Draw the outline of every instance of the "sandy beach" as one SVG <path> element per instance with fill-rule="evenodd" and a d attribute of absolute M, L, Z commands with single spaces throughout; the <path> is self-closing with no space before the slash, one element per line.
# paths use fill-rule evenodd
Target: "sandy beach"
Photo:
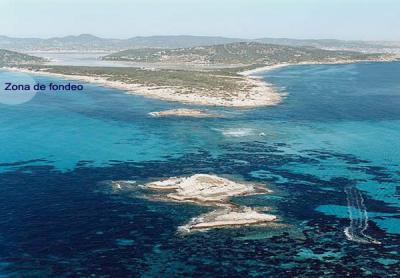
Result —
<path fill-rule="evenodd" d="M 291 64 L 286 63 L 282 64 L 279 64 L 266 66 L 244 71 L 242 72 L 237 73 L 244 76 L 253 77 L 257 74 L 260 73 L 265 72 L 276 69 L 292 65 L 296 65 L 295 64 Z"/>

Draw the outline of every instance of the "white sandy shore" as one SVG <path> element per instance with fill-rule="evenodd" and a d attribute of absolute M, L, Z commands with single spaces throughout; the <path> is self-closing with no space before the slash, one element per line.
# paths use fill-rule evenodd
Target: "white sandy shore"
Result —
<path fill-rule="evenodd" d="M 239 74 L 245 76 L 254 77 L 254 75 L 260 73 L 265 72 L 279 68 L 285 67 L 287 66 L 294 65 L 296 64 L 283 63 L 282 64 L 278 64 L 274 65 L 265 66 L 249 70 L 243 71 L 244 72 L 239 72 Z"/>
<path fill-rule="evenodd" d="M 189 92 L 181 92 L 181 88 L 170 86 L 149 86 L 141 84 L 132 84 L 119 81 L 112 81 L 102 77 L 75 75 L 67 75 L 47 72 L 45 71 L 36 71 L 8 66 L 7 70 L 33 74 L 58 77 L 60 78 L 80 81 L 123 90 L 128 94 L 136 94 L 151 98 L 169 101 L 175 101 L 189 104 L 211 106 L 219 106 L 243 108 L 277 105 L 281 102 L 283 95 L 276 92 L 272 86 L 261 80 L 249 76 L 242 81 L 251 89 L 245 91 L 241 91 L 229 92 L 229 98 L 222 92 L 215 91 L 213 95 L 199 90 L 192 90 Z"/>

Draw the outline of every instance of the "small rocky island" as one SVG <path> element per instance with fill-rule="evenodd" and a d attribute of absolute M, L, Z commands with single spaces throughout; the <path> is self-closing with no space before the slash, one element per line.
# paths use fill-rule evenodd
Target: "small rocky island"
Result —
<path fill-rule="evenodd" d="M 186 117 L 204 118 L 213 117 L 220 117 L 220 115 L 209 112 L 207 110 L 189 109 L 183 108 L 179 108 L 177 109 L 173 109 L 155 112 L 151 112 L 148 114 L 154 117 L 169 117 L 169 116 Z"/>
<path fill-rule="evenodd" d="M 234 208 L 232 207 L 230 208 L 222 209 L 218 209 L 213 211 L 209 213 L 204 214 L 194 218 L 187 224 L 179 227 L 180 232 L 189 232 L 197 230 L 202 230 L 214 228 L 242 226 L 255 225 L 261 225 L 273 221 L 278 218 L 274 215 L 263 213 L 251 208 L 247 207 L 238 207 Z"/>
<path fill-rule="evenodd" d="M 201 215 L 192 219 L 189 223 L 179 227 L 179 231 L 184 232 L 189 232 L 214 228 L 253 225 L 261 225 L 278 219 L 275 215 L 267 214 L 260 210 L 244 206 L 240 206 L 231 202 L 230 198 L 236 196 L 241 196 L 270 193 L 271 191 L 261 185 L 237 182 L 224 178 L 213 175 L 201 174 L 197 174 L 189 177 L 174 177 L 167 179 L 148 183 L 144 185 L 145 188 L 161 192 L 161 198 L 165 200 L 179 202 L 190 202 L 202 205 L 215 207 L 215 210 Z"/>

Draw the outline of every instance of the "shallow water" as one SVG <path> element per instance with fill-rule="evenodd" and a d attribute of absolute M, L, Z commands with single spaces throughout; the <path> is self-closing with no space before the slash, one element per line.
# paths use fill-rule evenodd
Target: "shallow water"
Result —
<path fill-rule="evenodd" d="M 33 51 L 26 53 L 31 55 L 44 58 L 48 60 L 47 64 L 50 65 L 75 66 L 104 67 L 124 67 L 147 68 L 153 69 L 153 68 L 185 70 L 192 70 L 196 68 L 199 70 L 210 69 L 231 68 L 238 67 L 238 65 L 223 64 L 211 65 L 202 65 L 175 63 L 148 63 L 144 62 L 120 61 L 102 60 L 102 57 L 116 52 L 69 52 Z"/>
<path fill-rule="evenodd" d="M 315 276 L 395 276 L 399 274 L 400 222 L 399 178 L 400 148 L 400 63 L 364 63 L 345 65 L 307 65 L 288 67 L 266 73 L 262 76 L 288 95 L 280 106 L 246 110 L 210 108 L 228 116 L 222 119 L 151 118 L 147 112 L 186 106 L 180 104 L 147 99 L 92 85 L 85 85 L 85 91 L 78 93 L 37 93 L 32 101 L 17 106 L 1 105 L 0 131 L 0 274 L 22 276 L 33 273 L 38 276 L 129 276 L 160 277 L 197 275 L 242 276 L 308 275 Z M 264 183 L 276 191 L 273 195 L 236 198 L 236 202 L 252 206 L 270 206 L 285 227 L 260 227 L 216 230 L 183 236 L 176 233 L 177 227 L 207 209 L 191 205 L 147 201 L 137 191 L 118 193 L 111 192 L 107 180 L 126 179 L 142 182 L 163 177 L 194 174 L 199 172 L 223 175 Z M 18 80 L 19 73 L 0 72 L 1 78 Z M 33 77 L 40 82 L 63 82 L 47 77 Z"/>
<path fill-rule="evenodd" d="M 129 63 L 120 62 L 116 61 L 110 61 L 102 60 L 101 57 L 105 56 L 113 52 L 50 52 L 41 52 L 35 51 L 33 52 L 28 52 L 26 53 L 35 56 L 42 57 L 48 60 L 49 65 L 77 66 L 88 66 L 111 67 L 130 67 Z"/>

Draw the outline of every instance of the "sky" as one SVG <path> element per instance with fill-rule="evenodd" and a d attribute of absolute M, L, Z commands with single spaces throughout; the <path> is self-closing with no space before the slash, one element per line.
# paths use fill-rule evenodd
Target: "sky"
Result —
<path fill-rule="evenodd" d="M 273 37 L 278 38 L 330 38 L 352 40 L 393 40 L 400 41 L 400 0 L 39 0 L 38 0 L 0 0 L 0 35 L 19 37 L 39 37 L 43 38 L 88 33 L 102 37 L 113 38 L 127 38 L 137 36 L 162 35 L 199 35 L 247 38 Z"/>

